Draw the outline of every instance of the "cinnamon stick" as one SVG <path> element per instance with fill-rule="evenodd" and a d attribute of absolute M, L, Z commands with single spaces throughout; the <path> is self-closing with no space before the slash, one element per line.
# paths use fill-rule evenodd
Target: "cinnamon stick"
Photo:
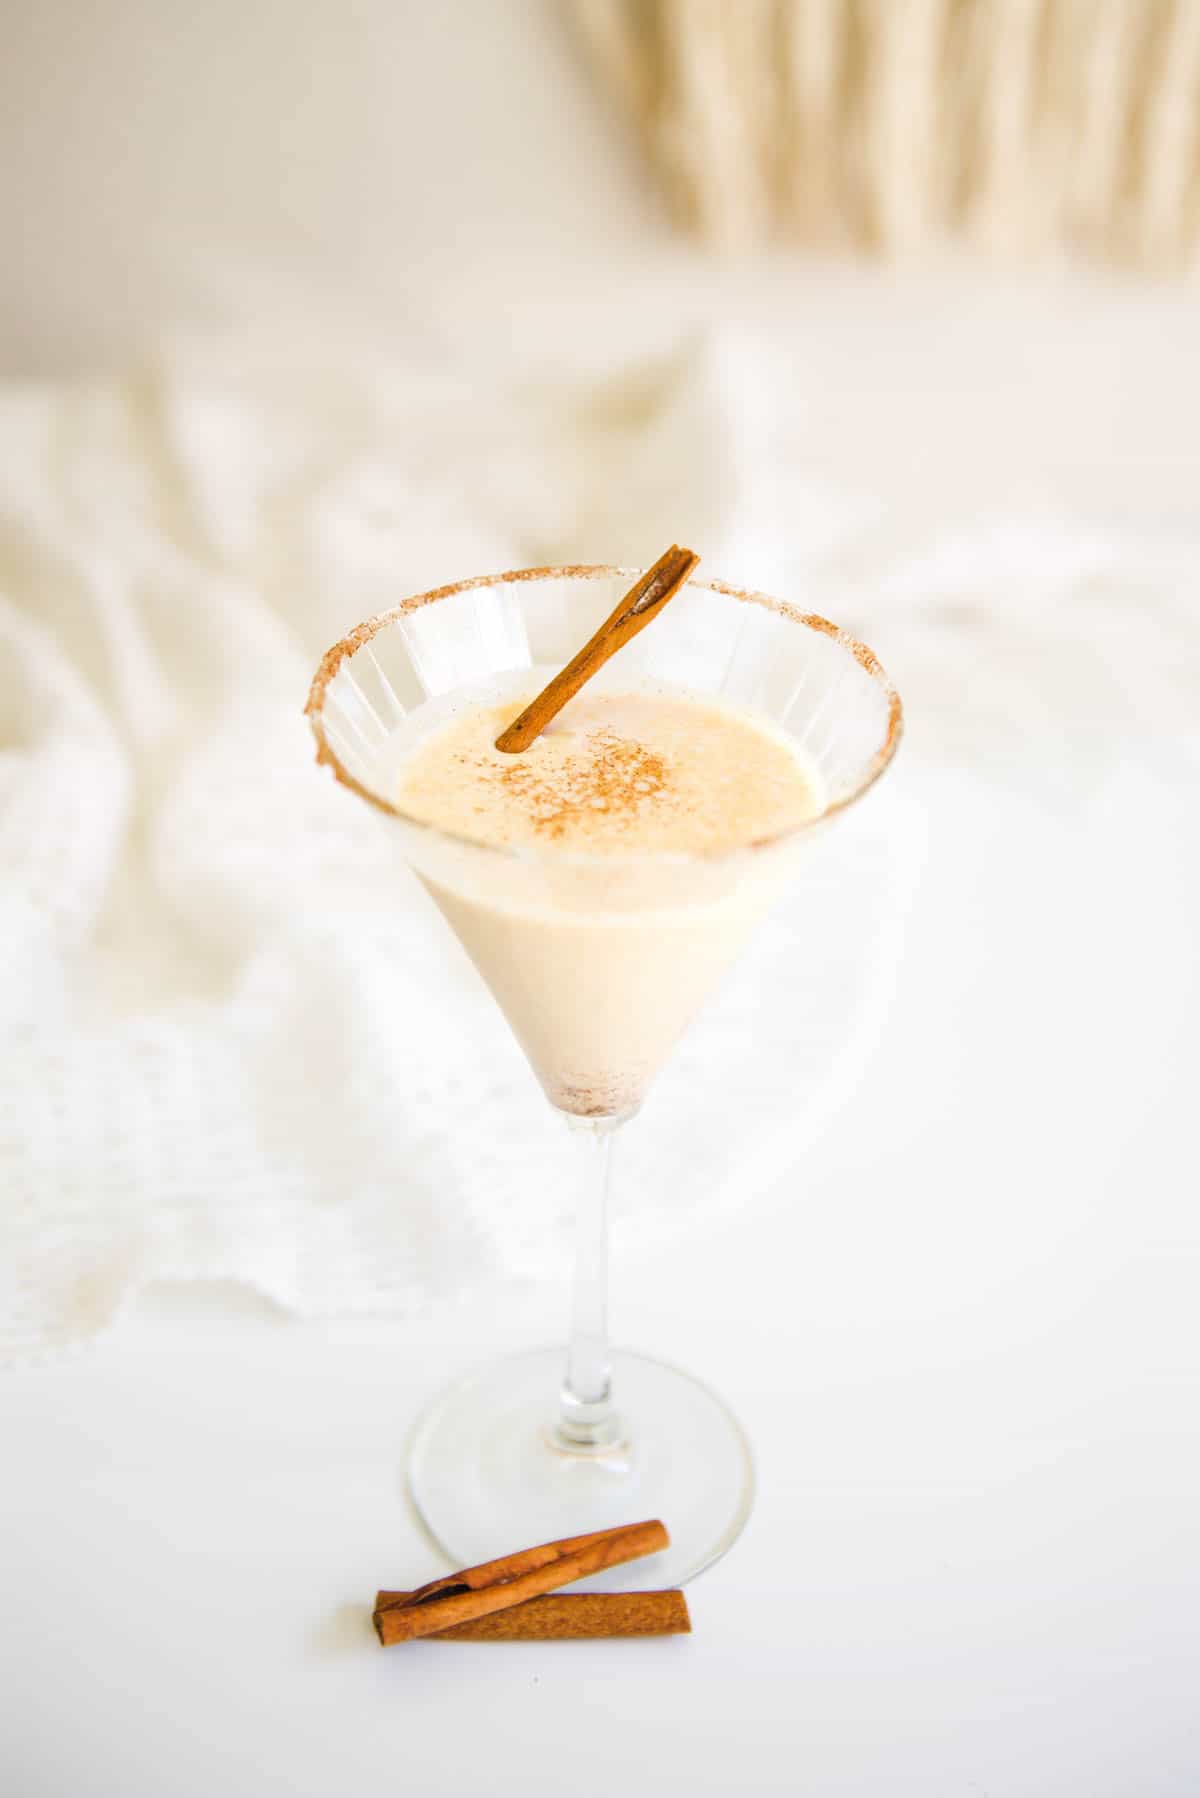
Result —
<path fill-rule="evenodd" d="M 652 1520 L 543 1544 L 446 1576 L 405 1595 L 387 1595 L 396 1602 L 377 1603 L 375 1621 L 381 1642 L 386 1645 L 425 1636 L 508 1608 L 602 1570 L 660 1550 L 670 1545 L 667 1531 L 660 1521 Z"/>
<path fill-rule="evenodd" d="M 691 551 L 673 545 L 634 585 L 578 654 L 561 670 L 495 741 L 495 748 L 507 754 L 526 750 L 556 715 L 608 659 L 650 623 L 691 575 L 701 559 Z"/>
<path fill-rule="evenodd" d="M 428 1638 L 433 1641 L 540 1641 L 645 1636 L 690 1633 L 691 1625 L 685 1596 L 679 1589 L 621 1593 L 553 1593 L 535 1597 L 501 1611 L 443 1629 Z M 377 1596 L 374 1622 L 383 1644 L 390 1642 L 385 1620 L 397 1602 L 402 1603 L 410 1594 L 382 1591 Z"/>

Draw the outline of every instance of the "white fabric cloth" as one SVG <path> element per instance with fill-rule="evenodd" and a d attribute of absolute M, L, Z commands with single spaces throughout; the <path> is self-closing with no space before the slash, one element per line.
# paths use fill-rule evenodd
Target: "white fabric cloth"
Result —
<path fill-rule="evenodd" d="M 994 847 L 996 882 L 1025 890 L 1066 832 L 1102 845 L 1149 793 L 1179 879 L 1192 889 L 1200 652 L 1193 552 L 1034 517 L 946 529 L 931 508 L 903 516 L 813 483 L 769 345 L 716 335 L 603 380 L 485 379 L 465 365 L 241 338 L 159 354 L 124 378 L 9 390 L 0 397 L 0 920 L 0 1179 L 4 1244 L 0 1356 L 40 1353 L 95 1335 L 144 1282 L 165 1277 L 240 1279 L 301 1313 L 424 1307 L 496 1280 L 561 1271 L 569 1245 L 567 1149 L 489 998 L 412 880 L 398 874 L 384 824 L 315 769 L 301 709 L 315 657 L 353 623 L 421 587 L 468 574 L 560 559 L 649 561 L 670 539 L 695 542 L 711 572 L 799 597 L 873 641 L 904 691 L 911 728 L 897 771 L 828 841 L 807 888 L 783 909 L 683 1045 L 625 1145 L 625 1242 L 668 1240 L 710 1206 L 745 1201 L 836 1114 L 884 1037 L 888 997 L 931 828 Z"/>

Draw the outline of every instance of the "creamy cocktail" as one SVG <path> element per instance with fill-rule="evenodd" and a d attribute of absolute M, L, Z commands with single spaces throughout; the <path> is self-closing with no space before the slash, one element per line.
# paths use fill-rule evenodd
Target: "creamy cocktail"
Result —
<path fill-rule="evenodd" d="M 765 855 L 756 869 L 753 848 L 809 822 L 823 810 L 825 784 L 816 763 L 768 719 L 711 699 L 658 691 L 584 692 L 522 754 L 504 754 L 494 742 L 533 694 L 523 689 L 504 704 L 461 694 L 449 721 L 436 705 L 427 735 L 417 712 L 406 723 L 418 739 L 400 766 L 396 803 L 411 817 L 488 847 L 572 857 L 570 881 L 534 885 L 468 864 L 457 884 L 425 874 L 425 883 L 495 995 L 552 1102 L 565 1111 L 589 1117 L 633 1111 L 676 1040 L 739 950 L 777 885 L 775 862 Z M 740 879 L 714 893 L 692 886 L 680 893 L 676 870 L 644 868 L 624 907 L 611 903 L 622 856 L 722 856 L 744 849 L 750 863 Z"/>

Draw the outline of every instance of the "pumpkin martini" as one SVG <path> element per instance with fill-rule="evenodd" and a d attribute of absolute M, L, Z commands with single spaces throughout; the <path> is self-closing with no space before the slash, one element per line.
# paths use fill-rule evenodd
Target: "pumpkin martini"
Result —
<path fill-rule="evenodd" d="M 660 691 L 587 692 L 572 700 L 521 755 L 499 751 L 496 740 L 530 701 L 531 691 L 498 705 L 461 696 L 456 714 L 423 736 L 401 766 L 396 802 L 408 816 L 490 848 L 554 852 L 571 858 L 574 879 L 532 895 L 503 882 L 451 886 L 428 876 L 425 883 L 494 994 L 553 1105 L 578 1116 L 629 1114 L 756 922 L 774 889 L 765 867 L 712 898 L 691 893 L 683 904 L 668 877 L 658 905 L 648 879 L 626 909 L 595 902 L 611 896 L 622 856 L 720 857 L 797 829 L 825 809 L 821 771 L 782 730 L 730 704 Z"/>

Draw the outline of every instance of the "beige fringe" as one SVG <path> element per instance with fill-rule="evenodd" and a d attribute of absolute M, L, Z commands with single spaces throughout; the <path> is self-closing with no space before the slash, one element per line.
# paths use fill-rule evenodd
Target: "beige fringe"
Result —
<path fill-rule="evenodd" d="M 597 70 L 638 124 L 680 219 L 715 247 L 741 249 L 773 241 L 869 249 L 895 257 L 963 239 L 990 255 L 1020 260 L 1058 249 L 1145 267 L 1176 268 L 1194 261 L 1200 232 L 1200 0 L 567 0 Z"/>

